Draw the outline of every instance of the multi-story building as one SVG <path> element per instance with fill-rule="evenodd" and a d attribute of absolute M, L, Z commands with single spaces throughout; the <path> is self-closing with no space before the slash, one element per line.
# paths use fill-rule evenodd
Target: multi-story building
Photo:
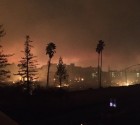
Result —
<path fill-rule="evenodd" d="M 68 73 L 69 76 L 66 84 L 70 85 L 69 86 L 69 87 L 76 88 L 84 89 L 85 88 L 97 88 L 99 87 L 98 78 L 98 68 L 96 67 L 90 67 L 92 66 L 86 67 L 76 66 L 73 63 L 69 65 L 66 65 L 66 69 Z M 120 71 L 116 70 L 110 70 L 109 68 L 109 70 L 105 72 L 104 70 L 102 73 L 102 87 L 115 86 L 120 86 L 136 84 L 140 82 L 140 70 L 138 69 L 124 70 Z M 41 86 L 46 86 L 47 72 L 47 65 L 45 65 L 40 68 L 38 68 L 38 75 L 39 79 L 38 80 Z M 11 75 L 9 79 L 7 80 L 15 83 L 21 80 L 21 77 L 13 74 L 16 74 L 18 71 L 18 67 L 14 64 L 7 66 L 7 68 L 11 71 Z M 49 85 L 51 86 L 55 86 L 58 85 L 58 84 L 54 77 L 57 70 L 57 64 L 51 64 L 50 71 Z"/>

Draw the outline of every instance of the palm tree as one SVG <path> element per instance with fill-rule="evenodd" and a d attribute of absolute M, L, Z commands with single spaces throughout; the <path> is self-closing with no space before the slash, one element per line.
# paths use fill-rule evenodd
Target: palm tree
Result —
<path fill-rule="evenodd" d="M 53 42 L 51 42 L 47 44 L 46 49 L 46 55 L 50 56 L 49 57 L 48 64 L 47 79 L 47 88 L 49 84 L 49 76 L 50 68 L 51 60 L 54 55 L 54 54 L 56 51 L 55 52 L 56 46 Z"/>
<path fill-rule="evenodd" d="M 101 76 L 102 76 L 102 51 L 103 51 L 105 44 L 104 44 L 104 41 L 101 40 L 99 40 L 99 43 L 97 45 L 96 51 L 98 53 L 98 82 L 99 82 L 99 87 L 101 88 Z M 101 57 L 101 60 L 100 60 Z M 100 62 L 101 61 L 101 62 Z M 101 64 L 100 63 L 101 63 Z M 100 64 L 100 65 L 99 64 Z"/>
<path fill-rule="evenodd" d="M 100 61 L 100 53 L 99 44 L 97 44 L 96 52 L 98 53 L 98 78 L 99 88 L 100 86 L 100 69 L 99 65 Z"/>

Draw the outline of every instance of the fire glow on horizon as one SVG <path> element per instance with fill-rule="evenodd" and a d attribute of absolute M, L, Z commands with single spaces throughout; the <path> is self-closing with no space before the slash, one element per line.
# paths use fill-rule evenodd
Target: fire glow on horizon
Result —
<path fill-rule="evenodd" d="M 109 66 L 114 69 L 121 69 L 125 66 L 135 64 L 140 61 L 139 55 L 140 51 L 139 46 L 140 42 L 139 34 L 140 30 L 139 26 L 140 18 L 140 9 L 138 0 L 127 1 L 109 0 L 108 2 L 104 1 L 94 0 L 82 0 L 78 1 L 72 0 L 60 0 L 62 1 L 52 0 L 32 1 L 26 0 L 22 1 L 16 0 L 11 1 L 9 0 L 3 0 L 0 5 L 1 24 L 4 24 L 4 28 L 6 31 L 6 35 L 1 41 L 1 45 L 3 45 L 5 53 L 15 53 L 15 56 L 10 58 L 10 62 L 17 63 L 21 56 L 20 50 L 21 51 L 24 49 L 23 44 L 25 40 L 24 37 L 29 34 L 34 43 L 35 48 L 34 53 L 38 58 L 40 65 L 43 65 L 47 63 L 47 57 L 45 57 L 45 47 L 48 42 L 54 42 L 57 47 L 57 52 L 52 61 L 53 62 L 57 62 L 60 56 L 64 58 L 64 62 L 67 64 L 74 63 L 80 66 L 97 66 L 97 56 L 95 50 L 98 40 L 102 39 L 105 43 L 105 47 L 103 53 L 103 68 L 108 69 Z"/>

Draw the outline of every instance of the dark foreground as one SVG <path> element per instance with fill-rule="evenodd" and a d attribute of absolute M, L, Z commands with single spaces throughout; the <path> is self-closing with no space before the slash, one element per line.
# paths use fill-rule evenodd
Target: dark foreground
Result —
<path fill-rule="evenodd" d="M 134 86 L 127 87 L 109 88 L 94 90 L 90 89 L 88 90 L 73 92 L 67 92 L 63 90 L 40 90 L 36 91 L 33 95 L 29 97 L 25 93 L 21 92 L 19 88 L 13 87 L 0 88 L 0 110 L 5 113 L 13 119 L 20 125 L 119 125 L 123 124 L 127 125 L 140 124 L 140 88 L 139 84 Z M 110 99 L 115 99 L 117 108 L 109 106 Z"/>

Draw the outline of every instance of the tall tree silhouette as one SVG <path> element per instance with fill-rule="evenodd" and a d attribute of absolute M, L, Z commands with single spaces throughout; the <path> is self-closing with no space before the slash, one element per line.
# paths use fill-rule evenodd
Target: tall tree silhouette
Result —
<path fill-rule="evenodd" d="M 34 47 L 30 44 L 34 41 L 31 41 L 29 36 L 26 36 L 26 40 L 24 44 L 24 48 L 25 47 L 24 51 L 21 51 L 24 53 L 24 57 L 22 57 L 19 64 L 18 63 L 19 70 L 17 75 L 20 75 L 21 76 L 23 80 L 25 85 L 27 86 L 27 89 L 28 95 L 31 91 L 31 87 L 33 80 L 37 79 L 37 64 L 38 66 L 37 61 L 35 58 L 36 56 L 33 55 L 33 53 L 31 53 L 31 49 Z"/>
<path fill-rule="evenodd" d="M 8 63 L 8 59 L 6 59 L 12 55 L 7 55 L 3 53 L 2 46 L 0 46 L 0 81 L 4 81 L 8 78 L 10 78 L 10 71 L 8 70 L 6 70 L 6 66 L 11 65 Z"/>
<path fill-rule="evenodd" d="M 6 66 L 10 65 L 8 62 L 8 57 L 12 56 L 12 53 L 11 55 L 9 54 L 4 54 L 1 44 L 0 46 L 0 81 L 4 81 L 8 78 L 10 78 L 10 71 L 9 71 L 5 69 L 6 67 Z M 6 34 L 3 28 L 3 25 L 0 25 L 0 38 L 1 38 Z"/>
<path fill-rule="evenodd" d="M 104 48 L 105 44 L 104 45 L 104 41 L 100 40 L 99 39 L 99 43 L 97 45 L 96 51 L 98 54 L 98 76 L 99 88 L 103 87 L 102 86 L 101 83 L 102 85 L 102 52 Z"/>
<path fill-rule="evenodd" d="M 47 44 L 46 49 L 46 55 L 50 56 L 49 57 L 48 64 L 47 77 L 47 88 L 49 84 L 49 76 L 51 63 L 51 60 L 54 55 L 54 54 L 56 51 L 55 52 L 56 46 L 53 42 L 51 42 Z"/>
<path fill-rule="evenodd" d="M 60 89 L 62 85 L 62 81 L 63 81 L 68 79 L 68 75 L 67 72 L 66 67 L 63 63 L 63 61 L 61 57 L 59 58 L 59 62 L 57 66 L 57 70 L 55 76 L 56 74 L 55 78 L 59 81 Z"/>

